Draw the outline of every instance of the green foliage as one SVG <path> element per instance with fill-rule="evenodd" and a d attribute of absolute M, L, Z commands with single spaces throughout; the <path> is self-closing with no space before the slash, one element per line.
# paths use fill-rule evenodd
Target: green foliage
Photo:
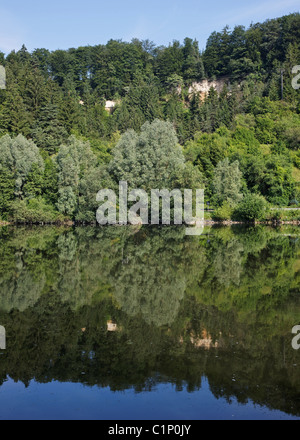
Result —
<path fill-rule="evenodd" d="M 252 222 L 266 219 L 267 208 L 268 210 L 268 205 L 266 201 L 262 196 L 254 194 L 249 194 L 244 197 L 242 201 L 238 204 L 234 211 L 233 216 L 234 219 L 244 221 Z"/>
<path fill-rule="evenodd" d="M 8 135 L 1 137 L 0 140 L 0 164 L 10 170 L 15 177 L 15 195 L 18 197 L 24 197 L 24 184 L 29 174 L 34 170 L 44 170 L 44 163 L 38 148 L 33 142 L 26 139 L 21 135 L 17 136 L 16 138 L 12 138 Z"/>
<path fill-rule="evenodd" d="M 184 188 L 196 190 L 199 189 L 204 189 L 205 183 L 203 175 L 198 168 L 194 166 L 189 162 L 187 162 L 184 167 L 176 171 L 173 175 L 173 181 L 171 186 L 175 188 L 179 188 L 184 189 Z"/>
<path fill-rule="evenodd" d="M 16 200 L 11 203 L 10 208 L 10 213 L 8 219 L 17 223 L 54 223 L 61 222 L 66 219 L 61 215 L 52 207 L 48 205 L 44 199 L 40 197 L 36 197 L 35 199 L 29 199 L 28 201 L 22 200 Z"/>
<path fill-rule="evenodd" d="M 14 200 L 15 180 L 14 176 L 8 168 L 1 166 L 0 171 L 0 219 L 7 219 L 7 214 L 9 210 L 11 202 Z"/>
<path fill-rule="evenodd" d="M 112 188 L 114 185 L 111 178 L 108 173 L 106 167 L 98 167 L 96 168 L 92 167 L 83 176 L 80 180 L 78 190 L 78 207 L 76 215 L 76 220 L 84 222 L 96 222 L 96 212 L 99 207 L 99 203 L 96 200 L 96 196 L 99 191 L 104 188 Z"/>
<path fill-rule="evenodd" d="M 212 215 L 212 219 L 218 221 L 227 221 L 232 219 L 232 217 L 234 210 L 232 206 L 229 202 L 224 202 L 221 206 L 214 210 L 213 214 Z"/>
<path fill-rule="evenodd" d="M 142 125 L 147 121 L 152 122 L 156 119 L 162 117 L 161 108 L 159 104 L 159 94 L 157 84 L 153 78 L 144 79 L 144 78 L 140 76 L 135 78 L 130 86 L 127 94 L 119 107 L 115 111 L 113 116 L 116 120 L 117 127 L 123 132 L 129 129 L 139 130 Z"/>
<path fill-rule="evenodd" d="M 57 152 L 59 146 L 65 141 L 67 137 L 67 133 L 66 129 L 58 119 L 58 110 L 57 106 L 53 105 L 48 105 L 41 109 L 40 114 L 37 120 L 36 125 L 32 131 L 32 136 L 34 141 L 38 147 L 46 151 L 51 155 Z"/>
<path fill-rule="evenodd" d="M 214 203 L 219 206 L 226 202 L 232 206 L 236 205 L 243 198 L 243 194 L 241 193 L 242 185 L 242 174 L 239 168 L 239 162 L 235 161 L 231 165 L 228 158 L 224 159 L 226 160 L 220 162 L 215 169 L 212 184 L 212 191 Z"/>
<path fill-rule="evenodd" d="M 272 73 L 272 68 L 276 65 L 276 61 L 281 62 L 285 61 L 291 62 L 297 53 L 299 37 L 299 29 L 300 17 L 299 13 L 296 13 L 276 19 L 268 20 L 263 23 L 252 24 L 248 30 L 241 26 L 237 26 L 231 31 L 227 25 L 221 32 L 213 32 L 209 38 L 203 56 L 204 67 L 209 76 L 231 75 L 234 78 L 242 78 L 254 72 L 258 72 L 262 73 L 268 70 Z"/>
<path fill-rule="evenodd" d="M 218 163 L 225 159 L 227 147 L 227 142 L 226 136 L 222 135 L 218 133 L 211 134 L 207 134 L 197 133 L 193 140 L 187 142 L 184 149 L 184 152 L 186 160 L 199 168 L 200 171 L 204 174 L 207 179 L 211 180 L 213 176 L 215 167 L 219 164 Z"/>
<path fill-rule="evenodd" d="M 234 205 L 247 193 L 262 195 L 273 206 L 288 206 L 291 200 L 299 197 L 300 161 L 299 155 L 300 135 L 300 93 L 292 88 L 292 66 L 299 64 L 300 51 L 299 42 L 300 14 L 296 13 L 252 25 L 248 28 L 237 26 L 213 32 L 208 39 L 205 50 L 201 52 L 197 41 L 189 38 L 158 47 L 152 42 L 135 39 L 129 43 L 112 39 L 105 45 L 90 46 L 59 50 L 35 49 L 31 54 L 24 45 L 19 51 L 0 55 L 0 61 L 6 68 L 7 88 L 0 91 L 0 166 L 3 171 L 0 181 L 2 192 L 0 204 L 0 216 L 6 218 L 11 201 L 41 198 L 52 208 L 73 219 L 84 221 L 94 221 L 96 192 L 106 184 L 113 188 L 122 178 L 134 186 L 146 188 L 184 186 L 205 188 L 206 199 L 220 207 L 227 202 Z M 207 79 L 216 81 L 216 85 L 207 92 L 202 91 Z M 114 101 L 111 112 L 106 106 L 107 99 Z"/>
<path fill-rule="evenodd" d="M 267 216 L 267 219 L 270 220 L 280 222 L 299 222 L 300 216 L 300 211 L 297 209 L 293 210 L 281 209 L 276 209 L 272 208 Z"/>
<path fill-rule="evenodd" d="M 88 142 L 84 142 L 77 139 L 72 135 L 68 140 L 66 144 L 60 147 L 56 160 L 58 172 L 58 195 L 57 208 L 62 214 L 73 217 L 78 210 L 79 194 L 79 188 L 83 179 L 93 170 L 96 165 L 96 158 L 92 151 Z"/>
<path fill-rule="evenodd" d="M 113 158 L 108 169 L 116 182 L 127 181 L 130 188 L 139 188 L 147 190 L 156 189 L 171 189 L 172 180 L 184 167 L 184 158 L 181 147 L 179 146 L 175 131 L 171 123 L 156 120 L 151 125 L 148 121 L 143 126 L 139 135 L 132 130 L 127 131 L 122 137 L 113 152 Z"/>

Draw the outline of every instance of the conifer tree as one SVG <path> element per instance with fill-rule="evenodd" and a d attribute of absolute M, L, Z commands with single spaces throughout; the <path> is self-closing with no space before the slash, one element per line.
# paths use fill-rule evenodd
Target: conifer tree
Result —
<path fill-rule="evenodd" d="M 58 148 L 66 139 L 68 135 L 66 128 L 64 127 L 59 118 L 58 109 L 57 105 L 49 104 L 42 108 L 40 115 L 32 131 L 32 137 L 37 146 L 45 151 L 51 155 L 57 152 Z"/>

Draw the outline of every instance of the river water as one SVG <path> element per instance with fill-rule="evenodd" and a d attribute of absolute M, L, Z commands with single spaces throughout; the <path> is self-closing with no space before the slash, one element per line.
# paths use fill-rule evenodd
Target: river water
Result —
<path fill-rule="evenodd" d="M 0 419 L 179 420 L 300 419 L 300 354 L 293 328 L 300 324 L 300 233 L 298 227 L 208 227 L 200 237 L 186 236 L 183 227 L 139 228 L 125 227 L 4 227 L 0 229 L 0 329 L 5 332 L 0 342 Z"/>

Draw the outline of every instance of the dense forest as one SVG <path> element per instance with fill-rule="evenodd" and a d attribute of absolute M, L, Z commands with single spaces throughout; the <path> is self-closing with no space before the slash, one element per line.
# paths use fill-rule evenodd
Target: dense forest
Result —
<path fill-rule="evenodd" d="M 233 218 L 250 220 L 265 218 L 269 206 L 296 206 L 300 198 L 300 91 L 292 87 L 293 67 L 300 64 L 300 13 L 290 15 L 245 27 L 226 28 L 210 35 L 202 52 L 197 41 L 186 37 L 183 43 L 174 40 L 168 47 L 156 46 L 153 42 L 135 39 L 130 42 L 110 40 L 107 44 L 59 50 L 36 49 L 30 53 L 25 46 L 7 55 L 0 53 L 0 62 L 6 69 L 6 90 L 0 90 L 0 216 L 2 220 L 25 222 L 50 222 L 72 220 L 87 222 L 95 221 L 96 193 L 102 188 L 115 188 L 120 179 L 126 179 L 132 187 L 148 189 L 151 183 L 169 188 L 205 188 L 206 201 L 216 208 L 216 216 L 221 219 Z M 203 92 L 203 84 L 208 84 L 207 94 Z"/>

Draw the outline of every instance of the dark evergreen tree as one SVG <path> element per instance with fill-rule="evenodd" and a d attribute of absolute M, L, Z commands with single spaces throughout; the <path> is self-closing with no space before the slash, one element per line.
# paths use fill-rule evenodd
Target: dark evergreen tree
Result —
<path fill-rule="evenodd" d="M 52 104 L 48 104 L 42 108 L 39 117 L 36 122 L 35 126 L 32 131 L 32 137 L 37 146 L 46 152 L 51 155 L 57 152 L 58 148 L 67 138 L 68 134 L 66 129 L 59 118 L 58 106 Z"/>

